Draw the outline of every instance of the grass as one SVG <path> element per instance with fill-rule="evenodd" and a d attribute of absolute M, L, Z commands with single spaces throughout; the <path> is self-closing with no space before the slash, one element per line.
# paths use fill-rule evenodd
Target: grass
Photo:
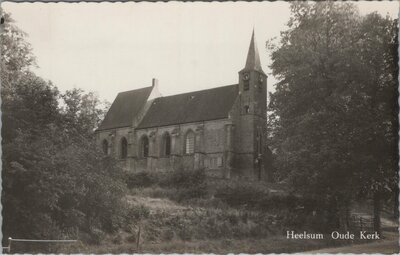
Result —
<path fill-rule="evenodd" d="M 349 245 L 354 246 L 350 241 L 341 241 L 329 239 L 319 240 L 289 240 L 284 236 L 270 236 L 272 237 L 258 238 L 243 238 L 239 239 L 225 238 L 210 240 L 194 240 L 190 241 L 174 240 L 167 242 L 146 242 L 141 244 L 139 249 L 137 249 L 136 243 L 115 244 L 99 246 L 90 246 L 82 247 L 76 252 L 87 253 L 215 253 L 219 254 L 236 253 L 247 253 L 251 254 L 260 253 L 287 253 L 302 252 L 323 249 L 321 248 L 343 246 L 348 247 Z"/>
<path fill-rule="evenodd" d="M 72 253 L 284 253 L 299 252 L 356 244 L 361 240 L 350 241 L 346 240 L 332 240 L 327 234 L 323 240 L 301 240 L 287 239 L 285 235 L 286 231 L 291 229 L 282 222 L 284 213 L 268 207 L 269 203 L 263 209 L 238 205 L 229 205 L 229 200 L 215 195 L 225 187 L 230 188 L 232 192 L 227 195 L 234 199 L 237 194 L 243 196 L 244 190 L 247 196 L 267 194 L 284 197 L 286 193 L 285 188 L 279 185 L 271 185 L 260 182 L 249 182 L 247 187 L 243 190 L 240 181 L 207 179 L 202 183 L 192 179 L 190 184 L 184 183 L 185 179 L 178 173 L 173 180 L 166 179 L 165 175 L 141 175 L 149 184 L 144 186 L 139 186 L 132 181 L 133 186 L 126 198 L 131 207 L 132 218 L 120 232 L 107 237 L 99 246 L 80 245 L 61 252 Z M 192 192 L 192 185 L 197 189 L 205 189 L 203 193 L 194 192 L 192 196 L 184 196 L 187 191 Z M 140 248 L 137 248 L 137 235 L 139 226 L 141 227 Z M 170 185 L 175 182 L 180 185 Z M 273 199 L 266 202 L 274 202 Z"/>
<path fill-rule="evenodd" d="M 321 249 L 329 247 L 351 246 L 363 242 L 359 240 L 332 240 L 328 234 L 323 240 L 301 240 L 287 239 L 284 235 L 286 230 L 271 223 L 271 215 L 247 211 L 229 207 L 219 208 L 210 205 L 205 199 L 195 200 L 196 203 L 179 204 L 166 198 L 154 198 L 141 196 L 134 192 L 135 195 L 130 195 L 129 200 L 137 207 L 144 207 L 150 209 L 150 214 L 140 221 L 141 229 L 140 249 L 137 249 L 136 243 L 137 223 L 133 227 L 133 231 L 129 234 L 123 234 L 121 244 L 106 240 L 102 246 L 85 246 L 81 247 L 75 252 L 88 253 L 188 253 L 284 253 L 301 252 Z M 201 206 L 204 202 L 207 206 Z"/>
<path fill-rule="evenodd" d="M 143 243 L 138 250 L 135 243 L 118 245 L 96 246 L 89 246 L 83 247 L 77 252 L 88 253 L 169 253 L 273 253 L 277 253 L 301 251 L 312 249 L 316 249 L 323 246 L 316 242 L 303 242 L 301 241 L 289 242 L 283 237 L 276 238 L 250 239 L 229 239 L 207 240 L 184 241 L 180 240 L 175 240 L 170 242 L 154 243 Z M 292 250 L 288 250 L 288 247 L 293 247 Z"/>

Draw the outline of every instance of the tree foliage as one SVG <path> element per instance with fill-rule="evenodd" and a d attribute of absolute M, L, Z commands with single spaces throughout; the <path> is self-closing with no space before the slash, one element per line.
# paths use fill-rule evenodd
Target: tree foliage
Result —
<path fill-rule="evenodd" d="M 4 31 L 1 35 L 2 43 L 1 69 L 2 85 L 2 127 L 3 169 L 2 173 L 3 185 L 2 197 L 3 209 L 3 237 L 51 239 L 56 238 L 80 238 L 86 235 L 86 241 L 91 241 L 91 236 L 99 232 L 112 232 L 119 228 L 123 221 L 125 210 L 122 198 L 125 193 L 125 185 L 123 181 L 123 172 L 111 158 L 105 157 L 98 149 L 95 143 L 94 132 L 105 110 L 95 94 L 76 89 L 62 93 L 50 82 L 43 80 L 30 71 L 34 59 L 29 44 L 25 42 L 24 35 L 12 22 L 8 14 L 5 14 Z"/>
<path fill-rule="evenodd" d="M 23 74 L 28 71 L 30 66 L 36 65 L 35 58 L 32 53 L 31 49 L 31 45 L 25 40 L 26 33 L 21 30 L 14 24 L 14 20 L 11 18 L 10 14 L 5 12 L 0 8 L 0 12 L 5 21 L 2 25 L 2 30 L 0 35 L 1 45 L 1 60 L 2 60 L 0 65 L 1 69 L 2 97 L 8 94 L 12 88 L 11 83 L 19 78 Z"/>
<path fill-rule="evenodd" d="M 299 2 L 291 4 L 291 18 L 278 46 L 271 45 L 273 62 L 271 66 L 274 75 L 279 78 L 269 106 L 272 111 L 270 125 L 272 136 L 271 145 L 274 149 L 279 178 L 289 180 L 298 192 L 336 201 L 340 204 L 345 204 L 357 195 L 364 197 L 377 193 L 390 194 L 397 185 L 397 162 L 398 158 L 397 141 L 398 120 L 397 91 L 398 84 L 397 49 L 397 21 L 374 13 L 364 16 L 360 16 L 355 6 L 349 3 L 337 3 L 328 1 L 315 3 Z"/>

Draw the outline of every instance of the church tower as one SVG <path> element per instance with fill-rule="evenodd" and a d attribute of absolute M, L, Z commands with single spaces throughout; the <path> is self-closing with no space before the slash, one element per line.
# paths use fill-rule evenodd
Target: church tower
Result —
<path fill-rule="evenodd" d="M 255 39 L 255 35 L 253 30 L 245 66 L 239 73 L 239 86 L 238 109 L 239 115 L 235 130 L 237 145 L 235 158 L 236 168 L 240 170 L 240 174 L 257 179 L 266 179 L 265 169 L 266 151 L 265 143 L 266 133 L 266 117 L 267 95 L 267 76 L 262 69 L 259 55 Z"/>

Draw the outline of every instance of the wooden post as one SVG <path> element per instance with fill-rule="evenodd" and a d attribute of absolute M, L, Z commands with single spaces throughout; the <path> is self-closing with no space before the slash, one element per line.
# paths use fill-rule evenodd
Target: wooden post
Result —
<path fill-rule="evenodd" d="M 141 226 L 139 225 L 137 236 L 137 252 L 139 252 L 140 246 L 140 240 L 141 230 Z"/>
<path fill-rule="evenodd" d="M 10 237 L 7 239 L 9 240 L 8 247 L 8 253 L 11 254 L 11 248 L 12 238 Z"/>
<path fill-rule="evenodd" d="M 381 195 L 379 192 L 375 192 L 373 195 L 373 220 L 372 224 L 373 226 L 373 230 L 377 232 L 380 236 L 382 236 L 381 225 L 381 214 L 382 206 L 381 199 Z"/>

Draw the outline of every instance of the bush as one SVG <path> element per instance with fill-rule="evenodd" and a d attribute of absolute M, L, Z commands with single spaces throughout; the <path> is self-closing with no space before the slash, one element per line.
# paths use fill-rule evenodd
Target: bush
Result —
<path fill-rule="evenodd" d="M 134 234 L 130 234 L 127 238 L 126 236 L 126 241 L 130 243 L 136 243 L 137 241 L 137 233 L 132 233 Z"/>
<path fill-rule="evenodd" d="M 156 174 L 144 171 L 140 172 L 134 173 L 128 173 L 127 175 L 126 182 L 129 189 L 131 189 L 137 187 L 148 187 L 155 184 L 159 181 Z"/>
<path fill-rule="evenodd" d="M 172 200 L 180 202 L 186 200 L 197 198 L 203 198 L 207 196 L 208 192 L 207 193 L 206 175 L 204 169 L 194 170 L 186 170 L 182 168 L 169 172 L 148 172 L 128 173 L 126 180 L 127 185 L 131 190 L 131 192 L 136 192 L 135 188 L 140 188 L 140 193 L 146 192 L 151 197 L 159 197 L 163 198 L 166 197 Z M 147 188 L 149 189 L 142 189 Z"/>
<path fill-rule="evenodd" d="M 165 184 L 173 187 L 177 188 L 177 192 L 172 194 L 169 198 L 179 202 L 195 198 L 201 198 L 206 197 L 208 193 L 207 194 L 206 175 L 204 169 L 194 170 L 187 170 L 180 169 L 173 171 L 171 175 L 167 179 Z"/>
<path fill-rule="evenodd" d="M 304 199 L 297 197 L 293 195 L 289 195 L 285 194 L 286 195 L 277 194 L 273 195 L 269 194 L 269 195 L 262 197 L 258 202 L 258 203 L 257 207 L 260 209 L 267 210 L 271 208 L 274 208 L 274 210 L 284 210 L 286 209 L 291 211 L 294 210 L 299 207 L 304 207 L 305 203 Z"/>
<path fill-rule="evenodd" d="M 133 218 L 137 220 L 145 219 L 149 217 L 150 213 L 150 209 L 147 207 L 143 205 L 139 205 L 141 206 L 135 206 L 134 209 L 133 207 L 129 213 L 129 218 Z"/>
<path fill-rule="evenodd" d="M 268 189 L 250 182 L 230 182 L 219 186 L 216 190 L 215 194 L 215 198 L 218 199 L 232 207 L 244 207 L 250 209 L 256 209 L 264 211 L 269 211 L 273 210 L 277 211 L 282 210 L 287 210 L 291 211 L 300 209 L 307 212 L 310 212 L 315 209 L 318 205 L 317 201 L 311 198 L 292 195 L 293 194 L 281 193 L 270 193 Z"/>
<path fill-rule="evenodd" d="M 188 241 L 192 240 L 195 230 L 194 231 L 195 226 L 191 225 L 190 222 L 188 222 L 184 221 L 182 225 L 180 225 L 178 229 L 177 234 L 180 239 L 184 241 Z"/>
<path fill-rule="evenodd" d="M 174 231 L 170 229 L 166 229 L 166 230 L 162 232 L 162 239 L 165 241 L 170 241 L 174 239 L 175 235 Z"/>
<path fill-rule="evenodd" d="M 218 188 L 217 188 L 216 192 L 215 197 L 220 199 L 224 202 L 231 206 L 236 207 L 250 207 L 254 208 L 261 201 L 264 196 L 269 195 L 266 191 L 256 186 L 251 183 L 242 183 L 236 182 L 238 183 L 229 183 Z"/>
<path fill-rule="evenodd" d="M 89 239 L 87 240 L 83 240 L 85 241 L 89 244 L 98 245 L 100 245 L 104 239 L 105 239 L 106 235 L 103 231 L 97 228 L 94 228 L 90 230 L 89 235 Z"/>
<path fill-rule="evenodd" d="M 182 188 L 178 189 L 178 192 L 169 199 L 171 199 L 176 201 L 179 202 L 196 198 L 202 198 L 208 195 L 206 185 L 202 184 L 200 184 L 195 186 Z"/>
<path fill-rule="evenodd" d="M 171 175 L 169 177 L 166 184 L 170 186 L 173 186 L 179 188 L 187 188 L 195 186 L 204 185 L 206 178 L 205 170 L 204 169 L 192 170 L 186 170 L 182 168 L 173 171 Z"/>
<path fill-rule="evenodd" d="M 119 232 L 112 240 L 112 243 L 115 244 L 122 244 L 123 242 L 123 238 Z"/>

